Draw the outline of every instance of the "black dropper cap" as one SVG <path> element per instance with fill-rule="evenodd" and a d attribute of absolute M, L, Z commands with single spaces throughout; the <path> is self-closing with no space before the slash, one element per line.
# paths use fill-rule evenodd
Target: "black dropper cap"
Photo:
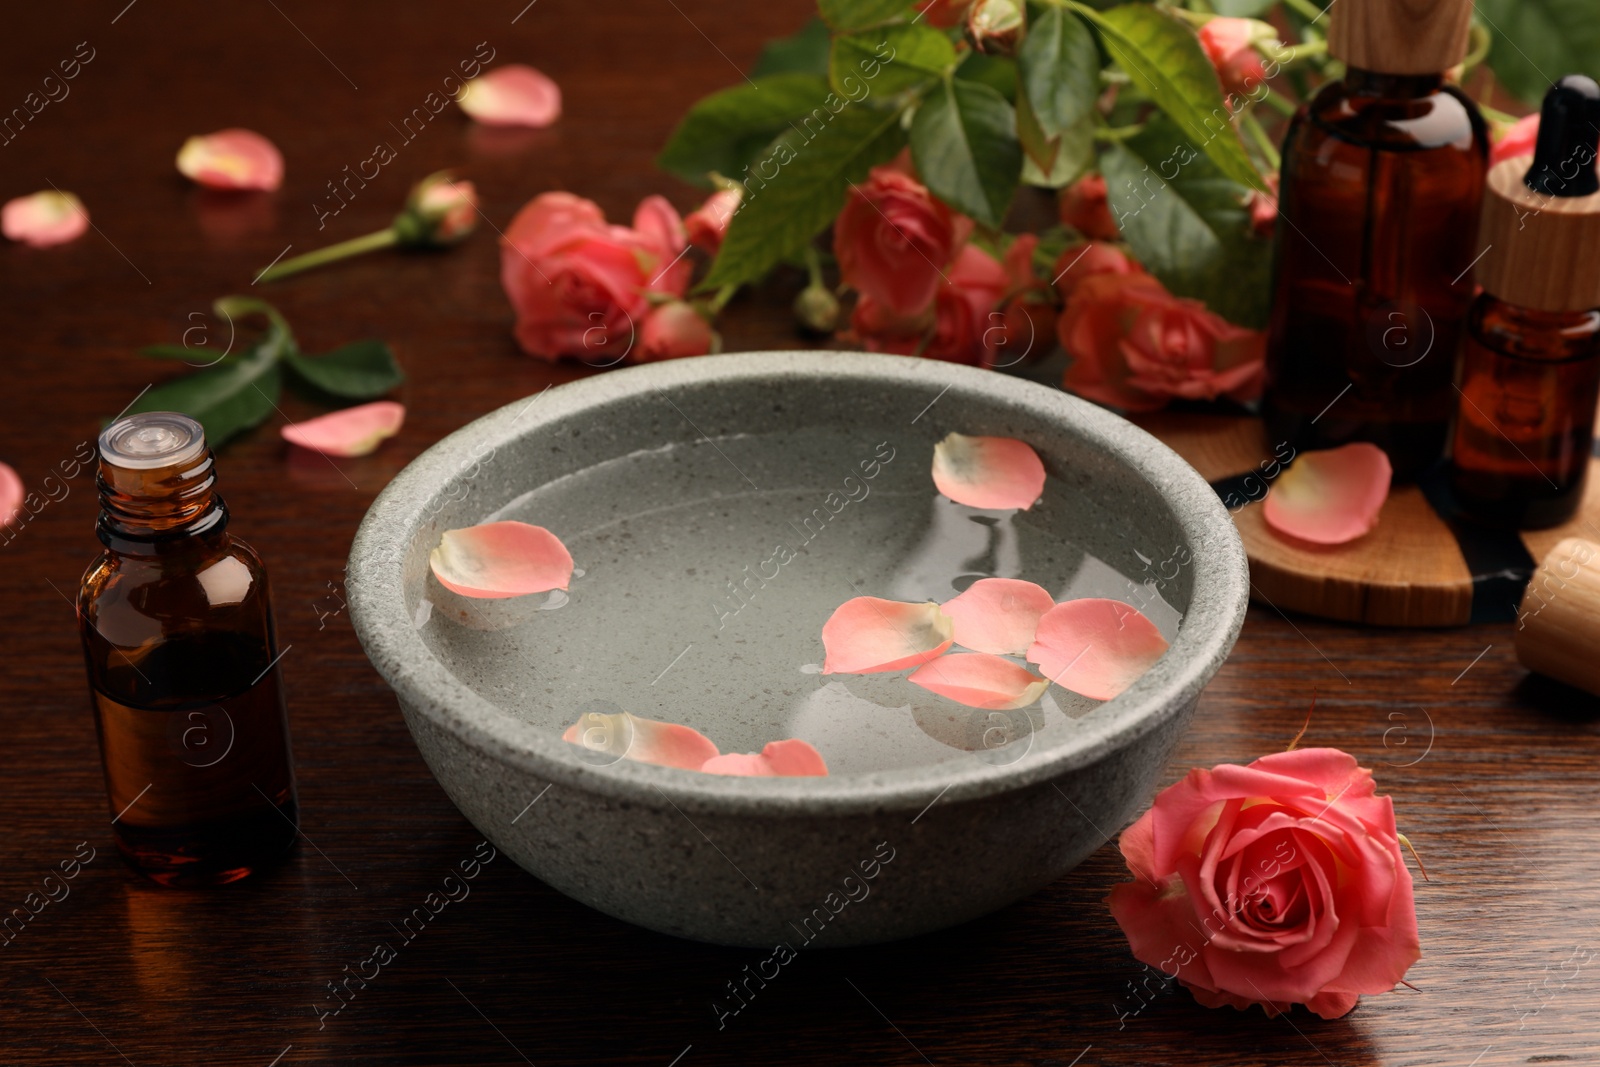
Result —
<path fill-rule="evenodd" d="M 1533 162 L 1524 179 L 1525 185 L 1534 192 L 1553 197 L 1580 197 L 1600 192 L 1600 176 L 1596 167 L 1597 146 L 1600 142 L 1600 85 L 1587 76 L 1575 74 L 1561 78 L 1544 96 Z"/>

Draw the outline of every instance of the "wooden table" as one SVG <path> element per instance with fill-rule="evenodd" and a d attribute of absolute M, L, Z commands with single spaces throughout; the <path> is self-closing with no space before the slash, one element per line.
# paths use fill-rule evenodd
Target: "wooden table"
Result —
<path fill-rule="evenodd" d="M 378 489 L 427 445 L 476 416 L 584 371 L 530 360 L 513 348 L 492 230 L 446 255 L 381 255 L 279 285 L 269 293 L 312 351 L 369 335 L 390 339 L 409 375 L 405 432 L 371 457 L 334 464 L 288 453 L 271 424 L 225 450 L 219 470 L 236 526 L 272 566 L 303 804 L 304 841 L 288 865 L 260 880 L 205 894 L 158 890 L 115 859 L 70 599 L 95 544 L 92 478 L 79 474 L 0 553 L 5 648 L 0 814 L 0 909 L 16 908 L 75 852 L 95 858 L 1 950 L 0 1062 L 8 1064 L 680 1064 L 985 1064 L 1492 1065 L 1600 1060 L 1600 831 L 1595 806 L 1597 703 L 1532 681 L 1514 664 L 1509 627 L 1390 633 L 1286 617 L 1258 605 L 1167 774 L 1283 748 L 1318 695 L 1308 743 L 1342 746 L 1374 768 L 1433 877 L 1416 891 L 1425 955 L 1403 987 L 1334 1022 L 1199 1008 L 1182 989 L 1135 1001 L 1129 987 L 1144 977 L 1101 901 L 1125 872 L 1113 844 L 1047 891 L 980 922 L 908 943 L 803 955 L 721 1030 L 710 1005 L 759 953 L 706 947 L 632 929 L 564 898 L 500 858 L 340 1014 L 320 1023 L 315 1006 L 480 840 L 431 778 L 339 607 L 341 568 L 354 528 Z M 8 112 L 86 40 L 94 59 L 0 151 L 0 198 L 57 185 L 83 196 L 97 229 L 63 249 L 0 248 L 0 451 L 33 490 L 110 416 L 175 367 L 135 356 L 141 343 L 178 340 L 217 295 L 242 291 L 273 256 L 384 226 L 413 179 L 448 164 L 469 166 L 494 226 L 540 190 L 570 188 L 624 218 L 643 194 L 661 190 L 686 209 L 698 194 L 655 172 L 650 162 L 679 114 L 700 95 L 736 81 L 766 38 L 798 27 L 809 5 L 689 0 L 467 4 L 156 3 L 15 5 L 0 36 L 0 108 Z M 548 131 L 491 133 L 447 108 L 319 234 L 314 204 L 484 40 L 502 61 L 532 61 L 563 85 L 567 115 Z M 184 136 L 237 124 L 263 130 L 285 150 L 289 177 L 278 194 L 221 204 L 186 185 L 171 163 Z M 786 306 L 801 282 L 790 274 L 732 304 L 722 327 L 729 349 L 796 346 Z M 286 418 L 310 413 L 291 397 Z"/>

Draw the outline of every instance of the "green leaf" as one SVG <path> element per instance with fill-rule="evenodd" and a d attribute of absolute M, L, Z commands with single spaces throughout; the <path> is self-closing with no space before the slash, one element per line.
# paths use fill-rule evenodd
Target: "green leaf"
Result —
<path fill-rule="evenodd" d="M 906 14 L 910 6 L 907 0 L 819 0 L 818 7 L 822 19 L 837 32 L 849 32 L 881 24 Z"/>
<path fill-rule="evenodd" d="M 826 78 L 809 74 L 777 74 L 714 93 L 698 102 L 685 116 L 656 160 L 658 166 L 691 182 L 707 186 L 712 184 L 707 175 L 714 171 L 734 180 L 742 180 L 742 169 L 797 120 L 821 108 L 830 91 Z"/>
<path fill-rule="evenodd" d="M 828 60 L 830 48 L 830 35 L 827 25 L 819 18 L 814 17 L 792 36 L 771 40 L 764 46 L 750 77 L 757 80 L 771 75 L 787 73 L 802 73 L 826 77 L 828 70 Z"/>
<path fill-rule="evenodd" d="M 800 250 L 841 211 L 850 184 L 864 179 L 871 167 L 892 158 L 905 142 L 899 114 L 846 104 L 837 114 L 823 108 L 830 121 L 814 133 L 808 125 L 805 135 L 794 131 L 783 137 L 749 169 L 744 200 L 732 220 L 718 256 L 700 288 L 711 289 L 754 281 L 764 276 L 777 263 Z"/>
<path fill-rule="evenodd" d="M 1063 8 L 1050 6 L 1030 25 L 1018 55 L 1019 80 L 1045 137 L 1053 138 L 1092 114 L 1099 94 L 1100 54 L 1090 30 L 1080 18 Z"/>
<path fill-rule="evenodd" d="M 1250 189 L 1226 177 L 1172 121 L 1157 116 L 1136 136 L 1105 149 L 1100 160 L 1113 210 L 1125 239 L 1144 266 L 1176 295 L 1201 300 L 1216 313 L 1238 325 L 1254 328 L 1265 326 L 1270 296 L 1271 242 L 1254 235 L 1247 205 Z"/>
<path fill-rule="evenodd" d="M 275 346 L 259 345 L 248 354 L 228 364 L 206 369 L 148 389 L 128 410 L 128 414 L 151 411 L 177 411 L 195 418 L 204 428 L 208 442 L 215 449 L 234 436 L 260 423 L 273 413 L 282 386 Z"/>
<path fill-rule="evenodd" d="M 985 84 L 993 88 L 1010 102 L 1016 100 L 1018 83 L 1017 66 L 1014 61 L 974 51 L 970 51 L 955 72 L 956 78 Z"/>
<path fill-rule="evenodd" d="M 946 35 L 925 24 L 889 26 L 856 34 L 838 36 L 834 39 L 829 64 L 830 83 L 836 92 L 857 101 L 861 100 L 862 86 L 873 96 L 892 96 L 927 83 L 944 74 L 956 61 L 954 46 Z"/>
<path fill-rule="evenodd" d="M 1094 139 L 1095 120 L 1091 117 L 1068 129 L 1052 142 L 1055 147 L 1052 166 L 1047 170 L 1041 167 L 1030 154 L 1024 160 L 1021 181 L 1030 186 L 1058 189 L 1068 186 L 1084 175 L 1095 165 L 1096 155 Z M 1022 111 L 1018 108 L 1019 134 L 1024 124 Z"/>
<path fill-rule="evenodd" d="M 1278 0 L 1210 0 L 1215 13 L 1221 16 L 1234 17 L 1256 18 L 1266 13 L 1276 4 Z"/>
<path fill-rule="evenodd" d="M 378 340 L 366 340 L 348 344 L 319 357 L 311 357 L 290 353 L 285 356 L 285 361 L 295 377 L 322 392 L 341 399 L 372 400 L 388 392 L 404 381 L 404 375 L 387 344 Z"/>
<path fill-rule="evenodd" d="M 1530 105 L 1537 106 L 1553 80 L 1574 72 L 1600 78 L 1600 14 L 1593 0 L 1477 0 L 1478 15 L 1495 32 L 1487 62 L 1507 89 Z"/>
<path fill-rule="evenodd" d="M 1014 110 L 998 92 L 982 83 L 950 79 L 931 92 L 919 107 L 911 128 L 911 145 L 917 171 L 931 191 L 947 203 L 987 225 L 998 227 L 1003 221 L 1019 180 L 1023 157 Z"/>
<path fill-rule="evenodd" d="M 1099 27 L 1108 52 L 1138 88 L 1179 125 L 1185 133 L 1230 179 L 1263 191 L 1266 184 L 1249 159 L 1231 122 L 1232 114 L 1223 99 L 1214 68 L 1204 54 L 1192 30 L 1152 6 L 1132 2 L 1100 13 L 1077 2 L 1070 6 Z"/>

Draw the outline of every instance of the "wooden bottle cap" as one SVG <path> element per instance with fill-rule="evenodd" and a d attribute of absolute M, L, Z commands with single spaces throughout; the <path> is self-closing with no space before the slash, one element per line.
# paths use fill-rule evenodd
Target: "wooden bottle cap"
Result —
<path fill-rule="evenodd" d="M 1594 258 L 1600 246 L 1600 193 L 1577 197 L 1561 197 L 1533 192 L 1523 181 L 1534 159 L 1530 154 L 1503 161 L 1489 172 L 1480 229 L 1479 245 L 1487 247 L 1476 269 L 1476 279 L 1489 294 L 1517 306 L 1548 312 L 1577 311 L 1600 308 L 1600 265 Z"/>
<path fill-rule="evenodd" d="M 1472 0 L 1338 0 L 1329 9 L 1328 53 L 1352 67 L 1384 74 L 1407 75 L 1440 74 L 1459 64 L 1467 54 Z"/>
<path fill-rule="evenodd" d="M 1517 656 L 1523 667 L 1600 696 L 1600 611 L 1600 545 L 1580 538 L 1566 538 L 1557 544 L 1536 569 L 1520 605 L 1514 642 Z"/>

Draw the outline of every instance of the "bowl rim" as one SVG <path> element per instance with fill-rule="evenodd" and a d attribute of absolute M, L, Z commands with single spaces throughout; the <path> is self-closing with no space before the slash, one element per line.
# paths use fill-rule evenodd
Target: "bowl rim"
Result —
<path fill-rule="evenodd" d="M 613 370 L 547 389 L 482 416 L 430 446 L 399 473 L 372 503 L 354 538 L 347 567 L 346 590 L 352 624 L 369 659 L 399 699 L 409 721 L 416 714 L 478 752 L 549 783 L 659 808 L 662 801 L 684 811 L 769 815 L 926 810 L 936 802 L 974 799 L 1051 782 L 1145 736 L 1185 711 L 1230 653 L 1242 625 L 1251 589 L 1240 535 L 1217 495 L 1196 470 L 1160 441 L 1122 417 L 1070 394 L 1011 375 L 933 360 L 826 350 L 743 353 L 682 359 Z M 460 472 L 461 455 L 486 443 L 497 448 L 561 419 L 645 394 L 686 387 L 789 378 L 813 381 L 821 377 L 903 392 L 912 413 L 956 388 L 1056 423 L 1121 463 L 1162 493 L 1195 561 L 1192 599 L 1168 654 L 1129 689 L 1078 721 L 1080 730 L 1039 757 L 999 766 L 973 759 L 822 778 L 759 778 L 720 776 L 627 761 L 597 767 L 570 753 L 571 746 L 547 729 L 514 718 L 461 682 L 428 648 L 407 612 L 399 559 L 438 493 Z"/>

